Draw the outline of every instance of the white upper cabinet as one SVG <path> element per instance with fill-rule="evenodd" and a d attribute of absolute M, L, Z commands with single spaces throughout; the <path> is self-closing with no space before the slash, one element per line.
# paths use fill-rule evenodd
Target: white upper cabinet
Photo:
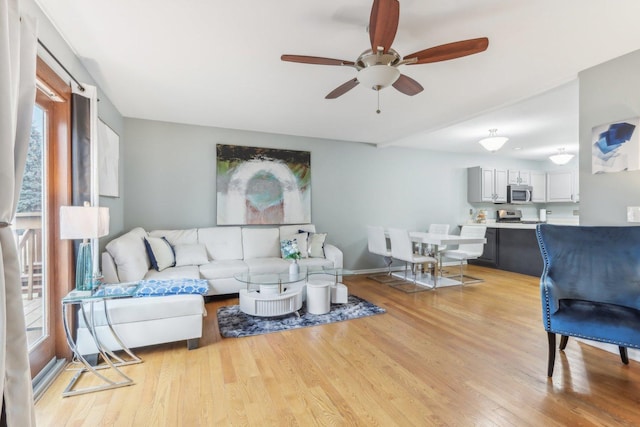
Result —
<path fill-rule="evenodd" d="M 546 173 L 543 171 L 530 171 L 530 184 L 533 188 L 532 193 L 532 202 L 537 203 L 546 203 Z"/>
<path fill-rule="evenodd" d="M 577 202 L 574 191 L 574 174 L 572 170 L 557 170 L 555 171 L 547 172 L 547 202 Z"/>
<path fill-rule="evenodd" d="M 522 170 L 516 170 L 508 169 L 508 185 L 530 185 L 530 172 Z"/>
<path fill-rule="evenodd" d="M 507 199 L 507 170 L 481 167 L 468 168 L 468 203 L 475 203 L 488 202 L 499 203 L 505 203 Z"/>

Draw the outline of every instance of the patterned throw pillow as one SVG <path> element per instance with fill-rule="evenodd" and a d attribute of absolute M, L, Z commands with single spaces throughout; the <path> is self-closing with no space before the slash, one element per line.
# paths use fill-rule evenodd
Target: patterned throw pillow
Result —
<path fill-rule="evenodd" d="M 205 294 L 209 291 L 208 282 L 206 279 L 183 279 L 157 280 L 151 279 L 141 281 L 139 287 L 137 288 L 134 296 L 138 297 L 159 296 L 185 294 Z"/>
<path fill-rule="evenodd" d="M 175 254 L 173 248 L 165 237 L 145 237 L 144 241 L 151 266 L 158 271 L 162 271 L 167 268 L 175 266 Z"/>
<path fill-rule="evenodd" d="M 286 239 L 281 241 L 280 245 L 281 247 L 281 254 L 283 259 L 297 259 L 301 257 L 301 254 L 295 239 Z"/>

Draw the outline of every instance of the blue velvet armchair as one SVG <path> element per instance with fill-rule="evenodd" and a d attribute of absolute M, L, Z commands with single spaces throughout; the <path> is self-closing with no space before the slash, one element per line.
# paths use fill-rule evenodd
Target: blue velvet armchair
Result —
<path fill-rule="evenodd" d="M 552 377 L 555 359 L 556 333 L 561 335 L 559 350 L 565 349 L 569 336 L 618 345 L 622 363 L 628 364 L 627 347 L 640 348 L 640 227 L 606 227 L 566 226 L 539 224 L 536 230 L 539 245 L 545 266 L 540 281 L 543 323 L 548 335 L 548 377 Z"/>

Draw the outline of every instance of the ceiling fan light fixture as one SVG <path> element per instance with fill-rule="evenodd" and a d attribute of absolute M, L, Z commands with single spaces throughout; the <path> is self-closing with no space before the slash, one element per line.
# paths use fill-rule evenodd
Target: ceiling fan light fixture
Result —
<path fill-rule="evenodd" d="M 357 80 L 366 87 L 377 90 L 390 86 L 400 77 L 400 72 L 397 68 L 387 65 L 372 65 L 360 70 L 357 75 Z"/>
<path fill-rule="evenodd" d="M 564 165 L 568 163 L 574 156 L 573 154 L 566 153 L 564 148 L 559 148 L 558 153 L 553 155 L 549 156 L 549 159 L 555 164 L 560 165 Z"/>
<path fill-rule="evenodd" d="M 497 129 L 489 129 L 490 136 L 479 141 L 479 145 L 480 144 L 487 150 L 491 152 L 497 151 L 508 141 L 508 137 L 501 137 L 497 136 Z"/>

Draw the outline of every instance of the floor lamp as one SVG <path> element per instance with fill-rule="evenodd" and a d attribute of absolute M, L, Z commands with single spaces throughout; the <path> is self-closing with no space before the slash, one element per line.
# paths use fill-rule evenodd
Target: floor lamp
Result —
<path fill-rule="evenodd" d="M 75 276 L 75 284 L 76 290 L 84 291 L 92 289 L 94 270 L 90 239 L 102 237 L 109 233 L 109 210 L 105 207 L 92 207 L 87 201 L 83 206 L 62 206 L 60 209 L 60 238 L 70 240 L 82 239 L 82 243 L 79 246 L 77 257 Z"/>

